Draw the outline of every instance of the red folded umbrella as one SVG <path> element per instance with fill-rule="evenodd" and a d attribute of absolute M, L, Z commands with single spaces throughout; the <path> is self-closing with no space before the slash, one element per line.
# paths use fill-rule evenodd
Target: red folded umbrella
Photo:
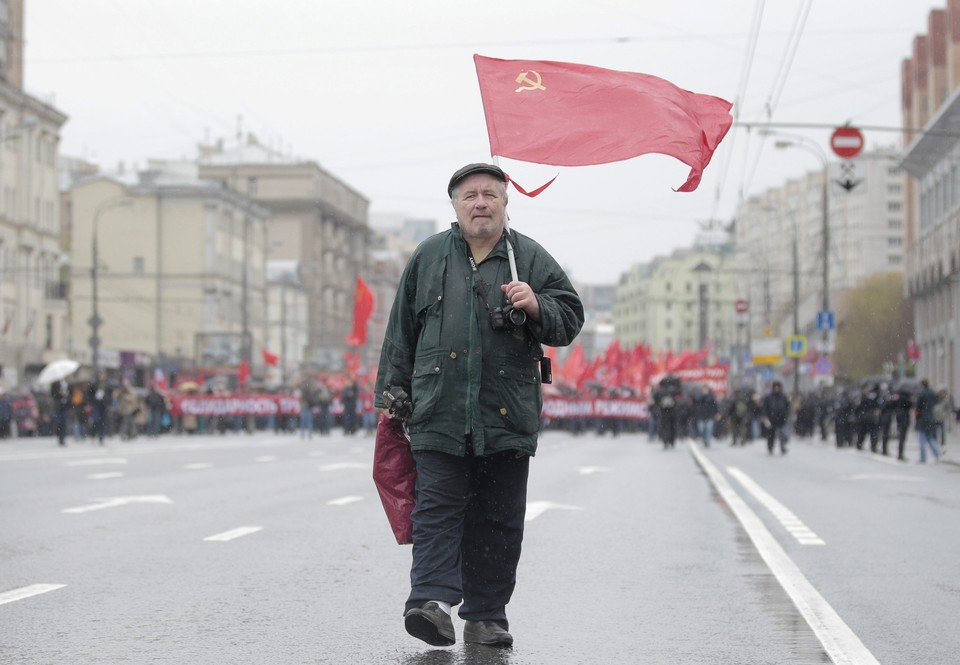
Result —
<path fill-rule="evenodd" d="M 402 421 L 381 415 L 378 425 L 375 443 L 373 466 L 373 477 L 390 525 L 399 544 L 412 544 L 412 528 L 411 515 L 415 502 L 416 469 L 409 442 L 403 428 Z"/>

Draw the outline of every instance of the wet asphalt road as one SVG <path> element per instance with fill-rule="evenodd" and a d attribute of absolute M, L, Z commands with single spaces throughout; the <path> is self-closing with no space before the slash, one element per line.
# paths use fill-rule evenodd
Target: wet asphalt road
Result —
<path fill-rule="evenodd" d="M 683 442 L 669 452 L 643 435 L 614 438 L 546 433 L 531 468 L 527 529 L 516 594 L 508 610 L 516 645 L 508 651 L 463 644 L 436 650 L 405 635 L 401 614 L 407 591 L 409 550 L 394 543 L 369 475 L 373 439 L 263 434 L 112 442 L 104 448 L 76 442 L 61 450 L 50 440 L 0 442 L 0 664 L 160 663 L 583 664 L 590 663 L 955 663 L 960 661 L 960 637 L 953 628 L 960 611 L 956 524 L 960 514 L 960 466 L 905 464 L 808 441 L 794 441 L 788 456 L 769 456 L 759 443 L 732 450 L 723 440 L 708 450 Z M 815 630 L 784 588 L 803 587 L 795 578 L 780 578 L 760 549 L 766 537 L 820 599 L 809 604 L 840 621 Z M 704 468 L 711 467 L 757 522 L 749 531 Z M 17 601 L 8 594 L 40 584 L 64 585 Z"/>

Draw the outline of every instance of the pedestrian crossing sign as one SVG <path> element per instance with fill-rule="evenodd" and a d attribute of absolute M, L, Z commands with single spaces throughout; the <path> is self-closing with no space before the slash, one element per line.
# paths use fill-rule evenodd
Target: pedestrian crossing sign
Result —
<path fill-rule="evenodd" d="M 800 335 L 794 335 L 786 339 L 786 356 L 792 358 L 802 358 L 806 356 L 808 348 L 806 336 Z"/>

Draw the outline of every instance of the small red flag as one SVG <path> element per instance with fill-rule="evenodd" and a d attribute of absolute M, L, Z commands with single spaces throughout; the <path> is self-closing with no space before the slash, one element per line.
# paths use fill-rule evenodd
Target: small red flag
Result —
<path fill-rule="evenodd" d="M 629 159 L 646 153 L 659 153 L 674 157 L 691 167 L 687 180 L 677 191 L 695 191 L 714 152 L 732 124 L 731 103 L 717 97 L 690 92 L 658 77 L 639 73 L 618 71 L 578 64 L 548 61 L 503 60 L 474 55 L 488 131 L 492 155 L 530 162 L 562 166 L 594 165 Z"/>
<path fill-rule="evenodd" d="M 245 357 L 241 361 L 238 372 L 238 385 L 242 388 L 249 379 L 251 375 L 249 365 Z"/>
<path fill-rule="evenodd" d="M 358 275 L 356 279 L 356 287 L 354 307 L 353 328 L 352 332 L 345 338 L 348 345 L 355 346 L 361 346 L 366 343 L 367 331 L 367 325 L 374 308 L 374 297 L 372 292 L 364 280 Z"/>
<path fill-rule="evenodd" d="M 262 348 L 261 351 L 264 363 L 270 366 L 278 366 L 280 358 L 279 355 L 269 352 L 266 348 Z"/>

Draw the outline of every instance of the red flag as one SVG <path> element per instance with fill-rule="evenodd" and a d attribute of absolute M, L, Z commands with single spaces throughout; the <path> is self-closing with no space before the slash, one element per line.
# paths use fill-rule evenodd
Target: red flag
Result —
<path fill-rule="evenodd" d="M 731 103 L 717 97 L 699 94 L 684 90 L 663 79 L 641 73 L 616 71 L 586 65 L 548 61 L 503 60 L 474 55 L 487 125 L 492 155 L 531 162 L 561 166 L 594 165 L 629 159 L 646 153 L 659 153 L 674 157 L 691 167 L 687 180 L 677 191 L 695 191 L 714 152 L 732 124 Z"/>
<path fill-rule="evenodd" d="M 261 351 L 264 363 L 271 366 L 278 366 L 280 358 L 279 355 L 271 353 L 265 348 L 262 348 Z"/>
<path fill-rule="evenodd" d="M 367 333 L 367 324 L 374 308 L 374 297 L 372 292 L 363 279 L 358 275 L 356 279 L 356 287 L 354 309 L 353 328 L 352 333 L 345 338 L 348 345 L 355 346 L 361 346 L 365 344 Z"/>
<path fill-rule="evenodd" d="M 908 359 L 912 361 L 916 361 L 920 360 L 921 356 L 921 351 L 919 347 L 913 338 L 909 338 L 907 344 L 907 355 Z"/>
<path fill-rule="evenodd" d="M 238 384 L 241 388 L 249 380 L 250 376 L 250 370 L 249 365 L 245 357 L 241 361 L 238 372 Z"/>

